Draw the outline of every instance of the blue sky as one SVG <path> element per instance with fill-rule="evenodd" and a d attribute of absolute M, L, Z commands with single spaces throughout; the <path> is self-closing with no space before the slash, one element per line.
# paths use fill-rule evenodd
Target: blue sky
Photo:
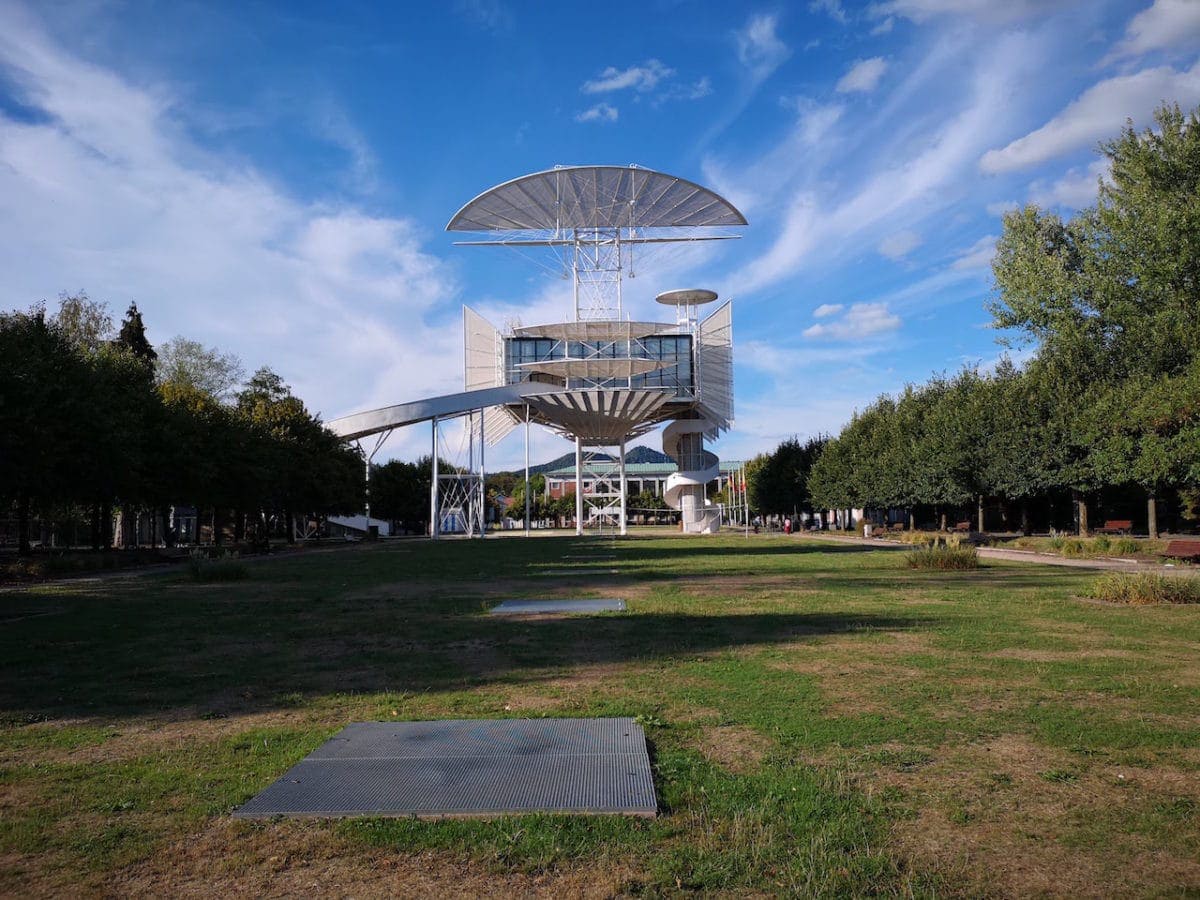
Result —
<path fill-rule="evenodd" d="M 652 259 L 625 295 L 632 315 L 653 315 L 653 294 L 677 286 L 711 286 L 735 300 L 737 424 L 716 449 L 727 458 L 768 450 L 786 436 L 834 430 L 874 395 L 970 362 L 992 363 L 1000 352 L 984 308 L 991 291 L 989 261 L 1003 210 L 1028 201 L 1066 213 L 1093 200 L 1102 171 L 1094 147 L 1130 118 L 1143 127 L 1160 100 L 1200 105 L 1200 0 L 881 0 L 877 2 L 525 4 L 490 0 L 429 4 L 0 2 L 0 308 L 18 308 L 81 287 L 119 312 L 136 299 L 157 343 L 179 333 L 276 369 L 325 418 L 461 388 L 461 305 L 470 303 L 498 323 L 517 315 L 526 324 L 569 317 L 569 286 L 512 251 L 455 247 L 443 227 L 457 207 L 493 184 L 556 164 L 637 164 L 699 181 L 727 195 L 751 220 L 742 240 Z M 383 454 L 410 457 L 427 450 L 427 428 L 395 434 Z M 491 465 L 515 465 L 523 452 L 517 433 L 490 455 Z M 568 445 L 541 433 L 534 456 L 556 455 Z"/>

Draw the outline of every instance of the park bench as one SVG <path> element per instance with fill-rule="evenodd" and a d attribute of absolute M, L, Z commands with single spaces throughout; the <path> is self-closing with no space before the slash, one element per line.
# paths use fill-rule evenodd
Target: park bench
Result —
<path fill-rule="evenodd" d="M 1173 540 L 1168 543 L 1163 553 L 1164 556 L 1174 558 L 1183 559 L 1200 560 L 1200 541 L 1178 540 Z"/>
<path fill-rule="evenodd" d="M 960 521 L 954 525 L 954 531 L 959 532 L 970 532 L 972 529 L 972 523 L 969 521 Z"/>
<path fill-rule="evenodd" d="M 1107 520 L 1104 525 L 1095 531 L 1099 534 L 1127 534 L 1132 532 L 1132 520 Z"/>

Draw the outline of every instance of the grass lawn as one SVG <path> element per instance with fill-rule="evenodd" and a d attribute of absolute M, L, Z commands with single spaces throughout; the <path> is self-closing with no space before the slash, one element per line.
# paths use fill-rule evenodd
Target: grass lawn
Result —
<path fill-rule="evenodd" d="M 0 894 L 229 893 L 650 895 L 695 891 L 736 894 L 1099 895 L 1200 893 L 1200 607 L 1117 608 L 1075 601 L 1094 575 L 1076 570 L 990 562 L 966 572 L 909 571 L 900 552 L 774 536 L 667 537 L 567 538 L 387 543 L 264 561 L 243 581 L 196 585 L 181 573 L 0 591 Z M 651 742 L 661 813 L 655 820 L 534 816 L 497 820 L 234 821 L 228 813 L 350 721 L 471 717 L 639 715 Z M 504 621 L 484 614 L 498 597 L 620 596 L 630 603 L 626 614 Z M 551 573 L 566 557 L 612 546 L 619 575 L 567 579 Z"/>

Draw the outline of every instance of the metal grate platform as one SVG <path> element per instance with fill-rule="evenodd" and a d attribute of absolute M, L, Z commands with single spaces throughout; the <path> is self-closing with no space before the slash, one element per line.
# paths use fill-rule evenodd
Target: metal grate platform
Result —
<path fill-rule="evenodd" d="M 619 599 L 551 599 L 547 600 L 506 600 L 489 610 L 491 615 L 518 615 L 560 613 L 618 612 L 627 610 L 625 602 Z"/>
<path fill-rule="evenodd" d="M 483 720 L 351 724 L 234 813 L 241 818 L 281 816 L 320 817 L 374 816 L 389 817 L 479 817 L 538 812 L 654 816 L 657 805 L 644 732 L 631 718 L 595 719 Z"/>

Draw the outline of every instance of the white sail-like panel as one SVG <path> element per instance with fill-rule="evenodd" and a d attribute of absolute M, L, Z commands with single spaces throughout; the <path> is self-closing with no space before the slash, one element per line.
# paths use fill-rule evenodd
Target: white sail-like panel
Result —
<path fill-rule="evenodd" d="M 502 386 L 504 382 L 503 342 L 499 330 L 480 314 L 464 305 L 464 389 L 468 391 Z M 483 429 L 488 445 L 495 445 L 510 433 L 519 422 L 505 407 L 491 407 L 484 412 Z"/>
<path fill-rule="evenodd" d="M 698 330 L 698 359 L 699 405 L 706 419 L 714 423 L 714 430 L 709 436 L 713 438 L 732 424 L 734 415 L 733 400 L 733 334 L 731 302 L 727 302 L 700 323 Z"/>

